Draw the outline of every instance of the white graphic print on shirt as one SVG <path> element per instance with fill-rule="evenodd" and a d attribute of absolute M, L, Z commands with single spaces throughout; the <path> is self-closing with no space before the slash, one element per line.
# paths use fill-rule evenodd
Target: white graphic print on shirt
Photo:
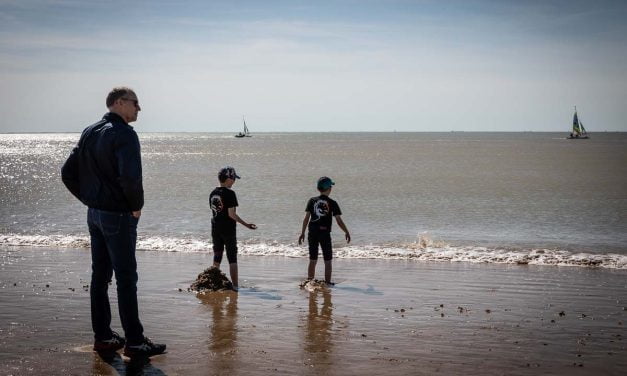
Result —
<path fill-rule="evenodd" d="M 222 211 L 224 207 L 223 202 L 220 195 L 215 195 L 211 197 L 211 201 L 210 203 L 213 214 L 215 216 Z"/>
<path fill-rule="evenodd" d="M 317 216 L 310 221 L 315 222 L 319 220 L 329 214 L 329 205 L 327 201 L 320 199 L 319 199 L 313 204 L 314 214 Z"/>

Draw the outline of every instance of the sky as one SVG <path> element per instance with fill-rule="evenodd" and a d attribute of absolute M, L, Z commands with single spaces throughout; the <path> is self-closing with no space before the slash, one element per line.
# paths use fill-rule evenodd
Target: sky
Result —
<path fill-rule="evenodd" d="M 408 131 L 569 131 L 575 105 L 587 131 L 627 131 L 627 1 L 533 0 L 528 1 L 490 0 L 436 0 L 236 1 L 170 1 L 0 0 L 0 132 L 76 132 L 103 117 L 107 93 L 115 86 L 131 86 L 137 94 L 142 108 L 134 128 L 141 132 L 240 132 L 244 115 L 251 132 Z"/>

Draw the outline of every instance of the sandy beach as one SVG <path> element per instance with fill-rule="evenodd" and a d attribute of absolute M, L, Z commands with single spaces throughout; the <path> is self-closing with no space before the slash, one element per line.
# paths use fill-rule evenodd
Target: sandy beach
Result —
<path fill-rule="evenodd" d="M 309 374 L 313 375 L 414 374 L 552 374 L 619 375 L 627 368 L 626 332 L 627 300 L 625 271 L 593 268 L 421 262 L 394 260 L 336 259 L 334 266 L 335 288 L 311 293 L 298 288 L 307 264 L 304 258 L 242 256 L 240 263 L 241 292 L 221 292 L 200 296 L 186 289 L 211 260 L 211 253 L 190 253 L 138 252 L 140 312 L 147 336 L 168 345 L 168 354 L 155 357 L 148 364 L 136 364 L 118 356 L 106 360 L 91 351 L 92 336 L 89 313 L 89 250 L 15 247 L 1 247 L 0 252 L 2 276 L 0 280 L 0 375 L 128 375 Z M 117 313 L 113 321 L 113 330 L 121 331 Z"/>

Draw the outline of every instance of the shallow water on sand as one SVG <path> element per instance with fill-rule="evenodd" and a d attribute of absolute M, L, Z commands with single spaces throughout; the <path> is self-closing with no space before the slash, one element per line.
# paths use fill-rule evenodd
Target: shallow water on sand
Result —
<path fill-rule="evenodd" d="M 241 292 L 224 292 L 200 296 L 186 291 L 194 278 L 211 263 L 211 254 L 138 252 L 140 312 L 148 336 L 168 344 L 168 353 L 140 366 L 150 374 L 187 375 L 220 374 L 431 374 L 437 372 L 445 374 L 621 374 L 627 366 L 624 325 L 627 321 L 627 288 L 624 271 L 581 268 L 452 263 L 431 263 L 394 260 L 334 260 L 335 287 L 314 294 L 297 288 L 306 270 L 306 260 L 280 257 L 242 257 L 240 268 Z M 84 350 L 91 341 L 88 293 L 82 288 L 89 276 L 89 255 L 87 251 L 1 247 L 0 316 L 0 373 L 103 374 L 131 373 L 133 365 L 121 358 L 105 360 Z M 119 330 L 119 320 L 114 313 L 113 328 Z"/>

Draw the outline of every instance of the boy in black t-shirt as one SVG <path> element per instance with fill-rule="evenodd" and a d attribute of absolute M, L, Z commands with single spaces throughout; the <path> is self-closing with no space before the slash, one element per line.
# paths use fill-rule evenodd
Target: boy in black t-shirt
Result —
<path fill-rule="evenodd" d="M 256 225 L 251 223 L 247 223 L 236 214 L 236 208 L 238 204 L 237 198 L 235 193 L 231 188 L 236 179 L 240 178 L 232 167 L 223 167 L 219 172 L 218 177 L 221 186 L 216 188 L 210 194 L 209 201 L 212 212 L 212 236 L 214 256 L 213 262 L 213 266 L 219 268 L 222 258 L 224 249 L 226 248 L 227 256 L 231 278 L 234 290 L 238 291 L 237 243 L 236 245 L 236 223 L 238 222 L 250 229 L 257 229 Z"/>
<path fill-rule="evenodd" d="M 298 241 L 299 246 L 304 241 L 305 229 L 309 227 L 308 237 L 309 253 L 308 279 L 313 280 L 315 275 L 315 271 L 318 255 L 318 245 L 322 249 L 325 266 L 325 282 L 331 285 L 332 263 L 332 246 L 330 233 L 332 225 L 332 217 L 335 217 L 337 224 L 344 232 L 347 243 L 350 243 L 351 238 L 348 230 L 341 217 L 341 211 L 337 202 L 329 197 L 334 183 L 330 178 L 325 176 L 320 178 L 317 183 L 317 188 L 320 193 L 320 196 L 310 198 L 306 207 L 306 213 L 303 222 L 301 234 Z"/>

